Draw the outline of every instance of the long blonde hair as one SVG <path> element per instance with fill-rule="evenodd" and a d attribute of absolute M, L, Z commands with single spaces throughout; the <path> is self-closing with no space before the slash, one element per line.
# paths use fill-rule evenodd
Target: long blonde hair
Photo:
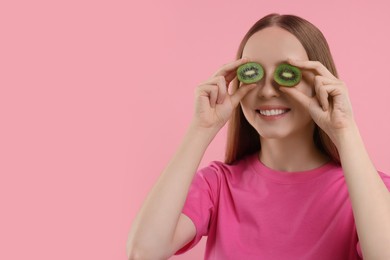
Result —
<path fill-rule="evenodd" d="M 277 26 L 286 30 L 291 33 L 300 41 L 307 53 L 309 60 L 316 60 L 321 62 L 334 76 L 338 77 L 338 75 L 327 41 L 319 29 L 303 18 L 293 15 L 281 15 L 273 13 L 262 18 L 251 27 L 242 40 L 239 47 L 235 58 L 239 60 L 242 56 L 243 50 L 249 38 L 255 33 L 267 27 Z M 260 138 L 258 133 L 249 123 L 246 119 L 243 113 L 240 104 L 233 113 L 228 123 L 227 142 L 225 156 L 225 163 L 231 164 L 247 155 L 251 154 L 261 149 Z M 316 124 L 313 136 L 313 141 L 319 150 L 330 157 L 335 162 L 340 164 L 340 158 L 336 147 L 327 134 L 320 128 Z M 236 78 L 232 83 L 232 88 L 237 90 L 239 82 Z"/>

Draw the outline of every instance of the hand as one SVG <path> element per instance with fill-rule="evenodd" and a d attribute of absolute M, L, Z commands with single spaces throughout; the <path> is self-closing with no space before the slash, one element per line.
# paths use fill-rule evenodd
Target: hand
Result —
<path fill-rule="evenodd" d="M 240 87 L 233 93 L 229 95 L 228 87 L 232 81 L 237 77 L 236 72 L 238 67 L 243 64 L 250 61 L 246 58 L 241 58 L 241 59 L 228 63 L 224 65 L 206 81 L 202 83 L 196 88 L 195 95 L 195 112 L 192 124 L 204 128 L 217 128 L 218 130 L 223 127 L 230 117 L 233 111 L 237 106 L 242 98 L 252 89 L 257 85 L 255 84 L 245 85 L 245 84 Z"/>
<path fill-rule="evenodd" d="M 314 88 L 315 92 L 314 96 L 310 97 L 304 94 L 296 88 L 280 87 L 280 91 L 284 92 L 308 109 L 309 112 L 314 121 L 320 128 L 324 130 L 336 145 L 339 139 L 345 131 L 352 127 L 355 127 L 355 122 L 353 118 L 352 106 L 348 96 L 348 91 L 345 83 L 334 76 L 323 64 L 318 61 L 311 61 L 293 60 L 289 59 L 288 62 L 292 65 L 298 67 L 302 70 L 302 74 Z"/>

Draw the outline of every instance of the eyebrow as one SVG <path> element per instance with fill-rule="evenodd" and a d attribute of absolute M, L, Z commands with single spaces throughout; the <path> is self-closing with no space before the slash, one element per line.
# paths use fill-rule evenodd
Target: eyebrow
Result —
<path fill-rule="evenodd" d="M 286 63 L 288 64 L 288 59 L 286 59 L 284 60 L 278 61 L 278 62 L 274 64 L 277 66 L 281 64 Z M 258 63 L 262 65 L 263 63 L 262 62 L 254 61 L 252 61 Z"/>
<path fill-rule="evenodd" d="M 283 60 L 277 63 L 276 65 L 279 65 L 284 63 L 288 63 L 288 62 L 287 58 L 286 60 Z"/>

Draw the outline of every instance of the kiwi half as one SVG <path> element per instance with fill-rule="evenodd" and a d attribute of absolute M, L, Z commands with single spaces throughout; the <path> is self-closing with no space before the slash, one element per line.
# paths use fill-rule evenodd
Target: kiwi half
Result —
<path fill-rule="evenodd" d="M 296 85 L 300 82 L 302 77 L 301 70 L 298 68 L 289 64 L 283 63 L 283 64 L 278 65 L 274 73 L 274 79 L 278 84 L 283 86 L 292 87 Z"/>
<path fill-rule="evenodd" d="M 254 62 L 249 62 L 240 66 L 237 70 L 237 74 L 238 80 L 242 82 L 242 83 L 249 84 L 254 83 L 262 79 L 264 75 L 264 71 L 263 67 L 259 64 Z"/>

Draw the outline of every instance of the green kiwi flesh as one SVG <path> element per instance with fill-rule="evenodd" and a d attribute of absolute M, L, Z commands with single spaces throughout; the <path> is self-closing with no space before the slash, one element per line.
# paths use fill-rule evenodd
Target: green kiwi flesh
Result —
<path fill-rule="evenodd" d="M 253 62 L 249 62 L 240 66 L 237 70 L 237 74 L 238 80 L 242 82 L 242 83 L 249 84 L 254 83 L 262 79 L 264 75 L 264 71 L 263 68 L 260 64 Z"/>
<path fill-rule="evenodd" d="M 278 84 L 283 86 L 292 87 L 296 85 L 301 81 L 302 75 L 300 69 L 296 67 L 289 64 L 284 63 L 279 65 L 276 69 L 274 73 L 274 79 Z"/>

